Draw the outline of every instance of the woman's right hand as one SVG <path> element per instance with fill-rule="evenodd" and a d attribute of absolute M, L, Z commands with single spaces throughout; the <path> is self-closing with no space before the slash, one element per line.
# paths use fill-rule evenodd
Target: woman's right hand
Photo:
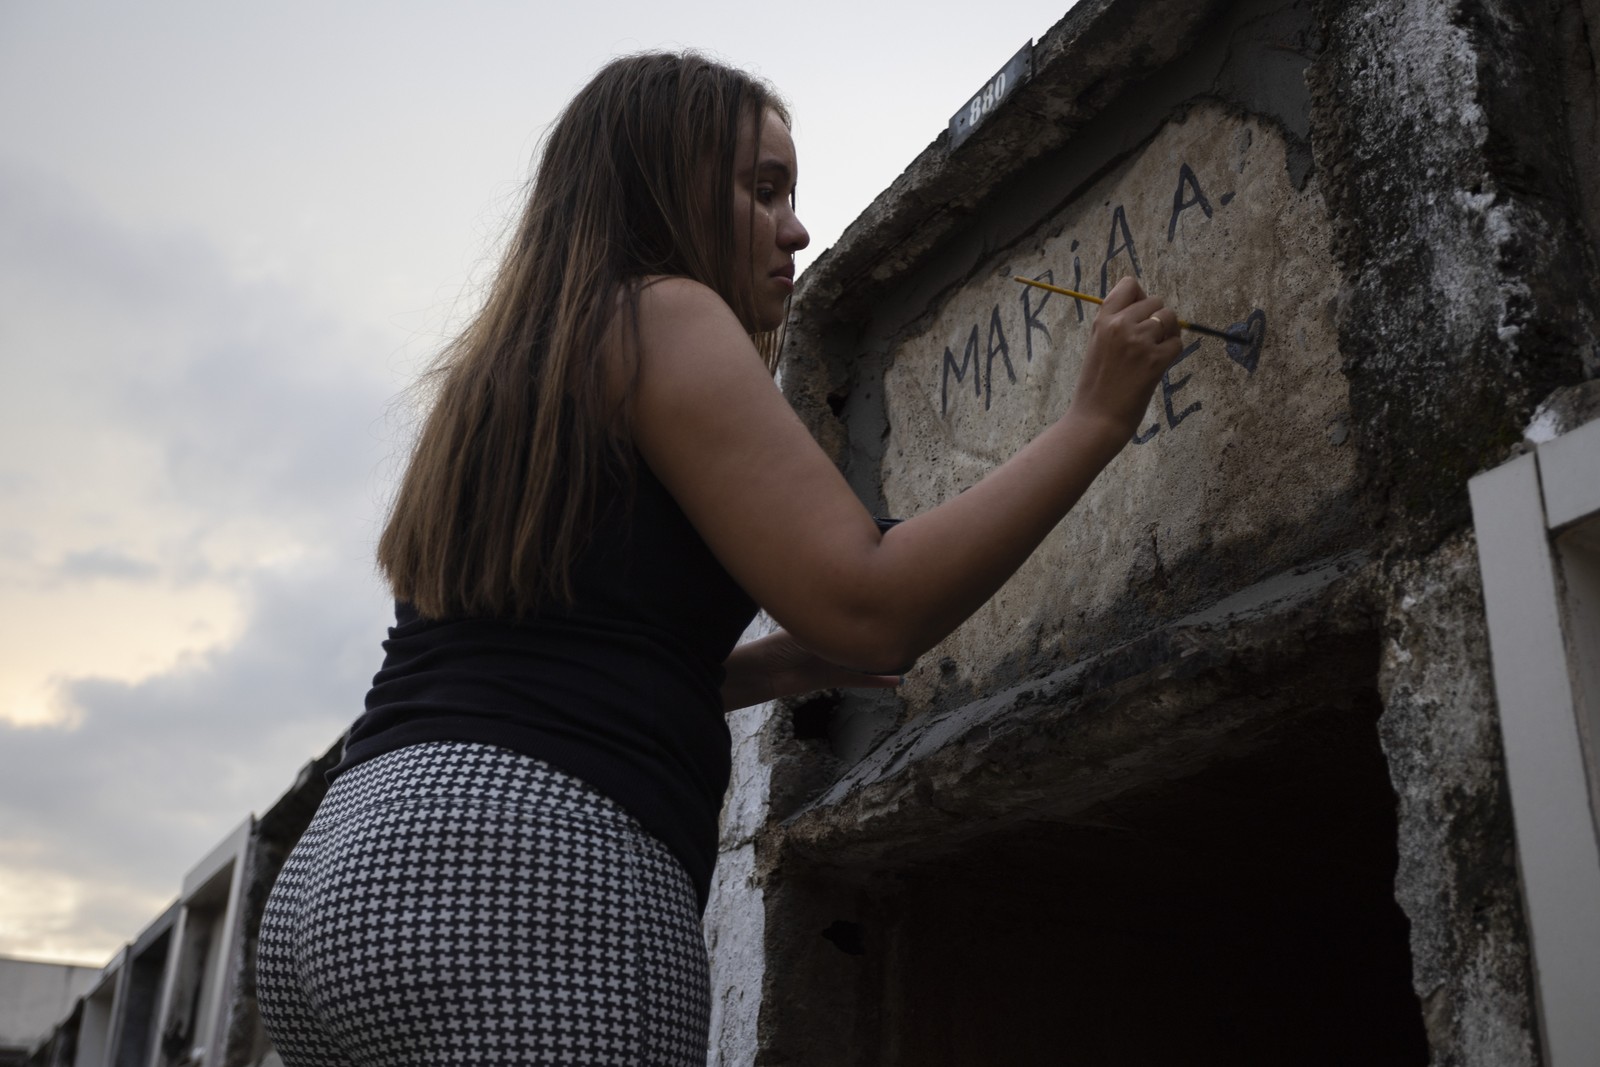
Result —
<path fill-rule="evenodd" d="M 1136 432 L 1157 383 L 1183 351 L 1177 315 L 1158 298 L 1146 295 L 1136 279 L 1126 276 L 1113 287 L 1094 319 L 1084 359 L 1074 391 L 1072 410 L 1076 417 L 1104 420 L 1116 428 L 1123 443 Z"/>
<path fill-rule="evenodd" d="M 724 664 L 725 677 L 722 692 L 725 712 L 775 699 L 831 688 L 889 688 L 900 684 L 901 676 L 859 671 L 827 661 L 803 646 L 784 630 L 780 629 L 761 638 L 737 646 Z"/>

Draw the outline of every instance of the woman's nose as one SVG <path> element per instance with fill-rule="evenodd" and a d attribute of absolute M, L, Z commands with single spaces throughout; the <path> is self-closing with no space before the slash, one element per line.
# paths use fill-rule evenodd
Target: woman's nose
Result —
<path fill-rule="evenodd" d="M 785 251 L 793 252 L 803 249 L 809 245 L 810 239 L 809 234 L 796 215 L 791 213 L 786 220 L 785 224 L 780 233 L 780 242 Z"/>

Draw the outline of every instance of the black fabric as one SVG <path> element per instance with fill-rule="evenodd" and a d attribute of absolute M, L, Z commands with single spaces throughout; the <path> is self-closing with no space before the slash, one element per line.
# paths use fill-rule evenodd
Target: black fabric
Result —
<path fill-rule="evenodd" d="M 717 822 L 730 771 L 730 739 L 721 707 L 722 663 L 754 615 L 756 606 L 717 561 L 674 501 L 641 461 L 632 492 L 614 494 L 573 572 L 576 605 L 519 620 L 473 618 L 428 620 L 402 602 L 362 716 L 352 727 L 342 762 L 329 773 L 330 780 L 361 762 L 405 746 L 438 740 L 490 744 L 538 758 L 589 783 L 617 803 L 668 846 L 692 878 L 703 910 L 716 857 Z"/>

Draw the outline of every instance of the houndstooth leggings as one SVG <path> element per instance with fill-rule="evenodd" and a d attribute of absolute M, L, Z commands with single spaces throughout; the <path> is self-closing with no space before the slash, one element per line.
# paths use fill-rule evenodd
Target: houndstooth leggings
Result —
<path fill-rule="evenodd" d="M 540 761 L 482 744 L 430 743 L 402 749 L 358 765 L 336 779 L 309 828 L 287 860 L 265 907 L 259 939 L 258 996 L 262 1018 L 287 1067 L 438 1067 L 449 1064 L 704 1065 L 709 1021 L 709 970 L 690 878 L 667 849 L 611 801 Z"/>

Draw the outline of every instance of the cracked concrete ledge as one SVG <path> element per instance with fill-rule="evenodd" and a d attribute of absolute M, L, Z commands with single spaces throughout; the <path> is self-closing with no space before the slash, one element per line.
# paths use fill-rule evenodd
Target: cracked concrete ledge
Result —
<path fill-rule="evenodd" d="M 1008 825 L 1036 819 L 1065 820 L 1126 792 L 1181 779 L 1222 757 L 1254 751 L 1290 719 L 1346 706 L 1357 691 L 1370 692 L 1378 646 L 1367 597 L 1375 567 L 1366 556 L 1353 552 L 1280 574 L 1115 649 L 963 706 L 922 716 L 907 723 L 803 808 L 769 831 L 775 838 L 769 857 L 789 850 L 830 866 L 870 865 L 932 856 Z"/>
<path fill-rule="evenodd" d="M 1195 30 L 1228 5 L 1221 0 L 1081 0 L 1034 45 L 1034 75 L 953 154 L 948 149 L 948 130 L 941 132 L 804 273 L 794 304 L 797 316 L 814 324 L 855 318 L 932 251 L 967 216 L 1030 160 L 1059 148 L 1144 76 L 1160 69 L 1190 48 Z"/>

